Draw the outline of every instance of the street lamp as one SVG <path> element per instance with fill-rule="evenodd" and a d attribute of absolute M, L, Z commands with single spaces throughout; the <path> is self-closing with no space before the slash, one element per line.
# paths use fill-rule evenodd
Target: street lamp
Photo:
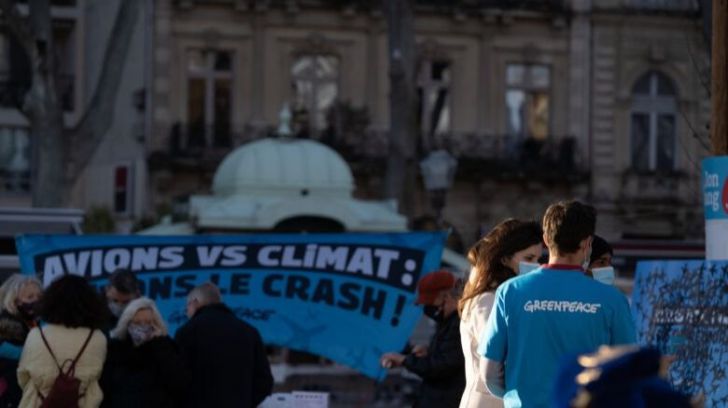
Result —
<path fill-rule="evenodd" d="M 420 162 L 420 167 L 426 189 L 430 197 L 431 203 L 436 215 L 438 223 L 441 221 L 441 214 L 445 205 L 447 192 L 452 186 L 454 179 L 457 166 L 457 160 L 445 150 L 440 149 L 430 152 L 427 157 Z"/>
<path fill-rule="evenodd" d="M 279 113 L 279 125 L 276 132 L 279 137 L 286 138 L 291 136 L 293 132 L 290 125 L 292 118 L 292 113 L 290 109 L 288 104 L 286 102 Z"/>

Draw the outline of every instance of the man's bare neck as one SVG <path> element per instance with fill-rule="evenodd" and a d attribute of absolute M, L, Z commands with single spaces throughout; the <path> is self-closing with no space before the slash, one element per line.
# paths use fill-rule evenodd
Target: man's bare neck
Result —
<path fill-rule="evenodd" d="M 562 255 L 559 254 L 555 255 L 550 255 L 549 260 L 549 264 L 554 265 L 562 265 L 577 266 L 581 267 L 583 260 L 576 254 L 570 254 Z"/>

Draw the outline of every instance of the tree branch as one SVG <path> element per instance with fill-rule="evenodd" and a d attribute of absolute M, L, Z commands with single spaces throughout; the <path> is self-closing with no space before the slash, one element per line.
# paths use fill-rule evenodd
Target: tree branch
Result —
<path fill-rule="evenodd" d="M 82 171 L 87 166 L 113 120 L 113 112 L 125 65 L 128 50 L 135 31 L 134 27 L 144 0 L 123 0 L 120 4 L 113 27 L 110 34 L 102 63 L 102 67 L 95 90 L 79 123 L 71 130 L 75 154 L 74 160 L 78 165 L 72 179 Z"/>
<path fill-rule="evenodd" d="M 28 56 L 31 57 L 33 53 L 33 49 L 34 37 L 26 19 L 21 16 L 16 6 L 17 4 L 16 0 L 0 0 L 0 9 L 6 23 L 10 29 L 10 32 L 13 34 L 24 49 Z"/>

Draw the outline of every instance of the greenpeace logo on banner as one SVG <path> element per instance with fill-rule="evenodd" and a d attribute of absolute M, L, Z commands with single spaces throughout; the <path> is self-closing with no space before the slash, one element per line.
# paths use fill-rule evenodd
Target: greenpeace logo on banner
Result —
<path fill-rule="evenodd" d="M 72 250 L 47 253 L 34 257 L 35 270 L 41 272 L 43 284 L 47 285 L 64 274 L 72 274 L 92 278 L 103 277 L 118 269 L 129 269 L 136 272 L 173 270 L 220 269 L 280 269 L 293 268 L 354 275 L 378 281 L 402 289 L 411 289 L 419 277 L 419 271 L 423 258 L 423 252 L 409 249 L 353 245 L 305 244 L 271 245 L 252 244 L 248 245 L 184 245 L 162 246 L 130 246 L 107 248 L 76 248 Z M 401 270 L 405 272 L 395 277 L 391 270 Z"/>
<path fill-rule="evenodd" d="M 586 313 L 593 314 L 597 313 L 602 304 L 596 303 L 587 303 L 575 301 L 564 301 L 542 300 L 535 300 L 533 301 L 529 300 L 524 305 L 524 310 L 527 312 L 532 313 L 540 311 L 578 313 Z"/>
<path fill-rule="evenodd" d="M 680 325 L 685 324 L 690 325 L 713 326 L 728 326 L 728 310 L 714 307 L 703 308 L 699 307 L 681 307 L 677 308 L 667 307 L 655 307 L 652 318 L 653 323 L 663 325 Z"/>

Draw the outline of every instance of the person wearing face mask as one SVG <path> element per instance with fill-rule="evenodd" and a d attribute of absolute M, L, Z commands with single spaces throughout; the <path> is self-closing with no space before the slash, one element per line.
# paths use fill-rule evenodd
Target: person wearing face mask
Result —
<path fill-rule="evenodd" d="M 458 311 L 460 315 L 460 333 L 465 360 L 466 388 L 460 403 L 460 408 L 498 408 L 503 406 L 502 401 L 489 393 L 481 376 L 483 360 L 477 352 L 480 338 L 493 305 L 495 290 L 505 281 L 515 276 L 527 265 L 535 264 L 543 251 L 541 226 L 535 222 L 526 222 L 514 219 L 509 219 L 500 223 L 470 249 L 468 256 L 472 268 L 459 303 Z"/>
<path fill-rule="evenodd" d="M 592 248 L 589 265 L 587 271 L 587 275 L 592 277 L 596 280 L 605 284 L 613 285 L 615 281 L 615 271 L 611 264 L 613 254 L 613 250 L 607 241 L 599 236 L 595 235 L 592 244 Z"/>
<path fill-rule="evenodd" d="M 128 407 L 176 407 L 181 405 L 190 382 L 190 377 L 180 352 L 175 342 L 169 337 L 166 326 L 154 302 L 150 298 L 143 297 L 134 300 L 129 303 L 122 314 L 116 327 L 111 331 L 107 357 L 100 383 L 104 396 L 101 407 L 115 408 Z"/>
<path fill-rule="evenodd" d="M 493 311 L 489 317 L 478 352 L 486 359 L 483 376 L 487 387 L 492 394 L 503 398 L 505 407 L 551 407 L 552 389 L 561 359 L 568 355 L 597 349 L 600 345 L 613 345 L 630 344 L 636 341 L 635 330 L 627 301 L 616 288 L 596 281 L 584 274 L 591 258 L 591 248 L 596 222 L 596 213 L 593 207 L 574 201 L 555 203 L 548 208 L 543 219 L 544 241 L 549 251 L 549 263 L 541 268 L 503 283 L 496 291 Z"/>
<path fill-rule="evenodd" d="M 41 284 L 39 280 L 33 277 L 19 274 L 12 274 L 0 287 L 0 408 L 13 407 L 17 406 L 22 396 L 22 391 L 18 385 L 16 372 L 23 345 L 30 330 L 37 325 L 37 318 L 38 303 L 41 297 Z"/>
<path fill-rule="evenodd" d="M 141 297 L 141 284 L 134 272 L 124 269 L 118 269 L 109 276 L 109 282 L 105 289 L 105 295 L 108 308 L 110 313 L 109 330 L 114 328 L 117 324 L 119 318 L 128 304 L 133 300 Z"/>
<path fill-rule="evenodd" d="M 458 281 L 452 273 L 442 270 L 425 275 L 418 283 L 418 295 L 416 303 L 423 305 L 425 315 L 436 322 L 436 330 L 426 351 L 405 355 L 398 353 L 386 353 L 381 356 L 380 362 L 383 368 L 402 367 L 419 376 L 422 380 L 415 408 L 446 408 L 457 407 L 465 387 L 465 376 L 463 351 L 460 343 L 459 318 L 457 310 L 461 289 Z"/>

